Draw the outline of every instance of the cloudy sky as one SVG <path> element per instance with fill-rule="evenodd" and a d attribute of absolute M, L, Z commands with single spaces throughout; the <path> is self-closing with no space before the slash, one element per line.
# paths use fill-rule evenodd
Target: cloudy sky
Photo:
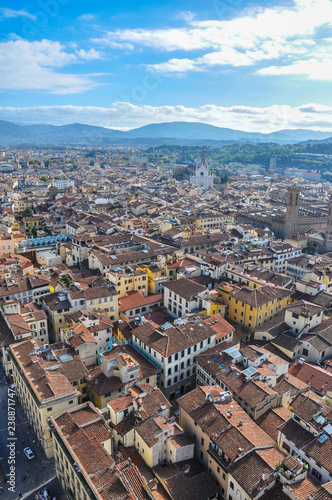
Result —
<path fill-rule="evenodd" d="M 1 66 L 0 89 L 0 118 L 18 123 L 41 123 L 64 124 L 77 122 L 123 129 L 164 121 L 198 121 L 224 127 L 265 132 L 288 128 L 307 128 L 332 131 L 332 0 L 205 0 L 123 1 L 32 0 L 25 2 L 3 0 L 0 9 L 0 60 Z"/>

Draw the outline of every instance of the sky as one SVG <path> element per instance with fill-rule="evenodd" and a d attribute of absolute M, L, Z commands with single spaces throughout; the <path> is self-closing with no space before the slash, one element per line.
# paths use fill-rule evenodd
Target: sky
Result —
<path fill-rule="evenodd" d="M 82 123 L 126 130 L 152 123 L 179 121 L 193 121 L 248 131 L 267 132 L 290 128 L 332 131 L 332 0 L 198 0 L 184 1 L 80 0 L 31 0 L 27 2 L 2 0 L 0 10 L 0 118 L 21 124 L 44 123 L 59 125 L 73 123 Z"/>

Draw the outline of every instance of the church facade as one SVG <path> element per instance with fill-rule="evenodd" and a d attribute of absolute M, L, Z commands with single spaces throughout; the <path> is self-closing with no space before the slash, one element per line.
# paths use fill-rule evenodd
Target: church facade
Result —
<path fill-rule="evenodd" d="M 206 164 L 205 152 L 205 148 L 203 147 L 202 155 L 201 160 L 201 164 L 198 166 L 196 168 L 195 174 L 191 175 L 190 178 L 190 183 L 194 185 L 202 187 L 204 189 L 208 189 L 213 187 L 213 175 L 209 173 L 209 168 Z"/>

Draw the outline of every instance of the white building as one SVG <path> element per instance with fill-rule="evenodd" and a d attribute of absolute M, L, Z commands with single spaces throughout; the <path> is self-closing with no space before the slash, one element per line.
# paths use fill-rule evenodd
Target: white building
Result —
<path fill-rule="evenodd" d="M 75 186 L 74 180 L 70 179 L 57 179 L 59 180 L 54 180 L 52 183 L 52 185 L 61 190 L 68 189 L 66 188 L 73 187 Z"/>
<path fill-rule="evenodd" d="M 208 189 L 213 187 L 213 175 L 209 175 L 209 168 L 206 164 L 205 154 L 205 150 L 203 146 L 203 149 L 201 161 L 201 165 L 196 167 L 196 173 L 190 176 L 190 180 L 191 184 L 193 184 L 197 186 L 199 186 L 205 189 Z"/>
<path fill-rule="evenodd" d="M 56 253 L 49 250 L 45 250 L 36 253 L 36 260 L 38 264 L 48 266 L 62 265 L 62 260 L 61 256 L 56 254 Z"/>

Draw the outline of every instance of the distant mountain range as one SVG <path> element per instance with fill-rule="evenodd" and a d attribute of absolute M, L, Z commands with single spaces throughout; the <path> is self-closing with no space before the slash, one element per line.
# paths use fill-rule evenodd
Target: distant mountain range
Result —
<path fill-rule="evenodd" d="M 0 121 L 0 146 L 31 145 L 61 146 L 78 145 L 87 146 L 130 145 L 186 144 L 191 145 L 197 144 L 218 145 L 237 141 L 258 143 L 269 142 L 284 144 L 290 144 L 303 141 L 332 139 L 332 132 L 322 132 L 303 129 L 287 129 L 267 134 L 250 132 L 218 127 L 202 123 L 192 122 L 175 122 L 152 124 L 127 131 L 123 131 L 78 123 L 60 126 L 48 125 L 20 125 L 6 121 Z"/>

